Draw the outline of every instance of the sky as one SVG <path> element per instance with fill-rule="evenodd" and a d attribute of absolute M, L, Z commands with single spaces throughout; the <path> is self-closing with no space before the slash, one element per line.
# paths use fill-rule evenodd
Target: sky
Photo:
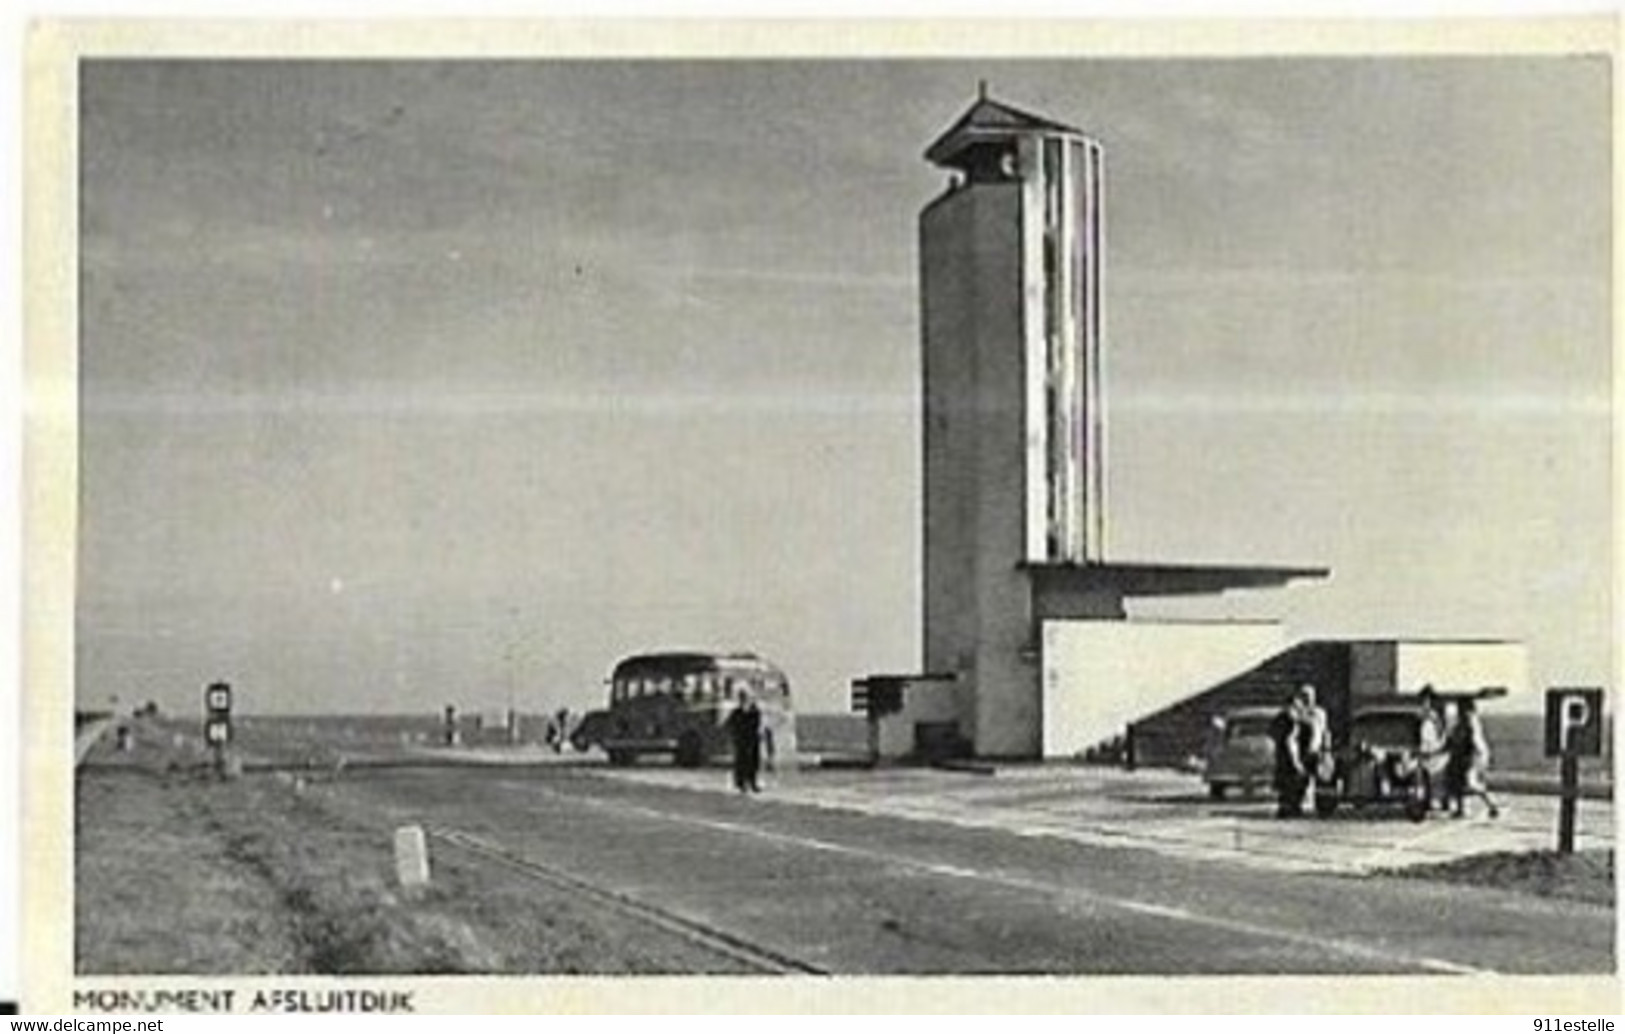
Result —
<path fill-rule="evenodd" d="M 945 183 L 920 154 L 972 101 L 981 78 L 996 98 L 1079 127 L 1106 145 L 1109 558 L 1121 560 L 1329 565 L 1334 577 L 1316 585 L 1138 607 L 1136 614 L 1282 618 L 1292 636 L 1494 637 L 1527 641 L 1536 684 L 1611 684 L 1611 118 L 1607 62 L 1585 57 L 958 61 L 88 62 L 81 73 L 80 493 L 77 690 L 81 704 L 145 700 L 190 712 L 207 681 L 233 681 L 242 710 L 292 713 L 592 706 L 619 656 L 659 648 L 755 649 L 786 667 L 808 710 L 841 708 L 852 677 L 920 667 L 918 212 Z"/>

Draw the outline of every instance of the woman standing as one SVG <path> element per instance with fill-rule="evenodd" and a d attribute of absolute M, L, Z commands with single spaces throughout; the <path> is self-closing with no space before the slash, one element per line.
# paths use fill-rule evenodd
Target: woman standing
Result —
<path fill-rule="evenodd" d="M 1457 706 L 1457 720 L 1449 735 L 1448 780 L 1454 805 L 1453 818 L 1465 817 L 1467 797 L 1475 795 L 1485 802 L 1489 818 L 1496 819 L 1500 812 L 1499 805 L 1487 789 L 1486 774 L 1491 759 L 1487 736 L 1473 699 L 1462 699 Z"/>

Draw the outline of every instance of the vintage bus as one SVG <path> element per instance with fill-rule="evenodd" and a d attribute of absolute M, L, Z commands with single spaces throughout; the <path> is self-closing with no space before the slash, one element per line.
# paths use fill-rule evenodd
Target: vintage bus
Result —
<path fill-rule="evenodd" d="M 783 670 L 751 653 L 723 654 L 673 652 L 631 656 L 616 664 L 609 678 L 609 708 L 588 713 L 570 736 L 576 750 L 604 749 L 612 764 L 628 765 L 644 754 L 670 755 L 678 766 L 695 767 L 730 755 L 731 745 L 724 721 L 746 693 L 755 699 L 763 714 L 764 762 L 791 757 L 795 748 L 790 686 Z"/>

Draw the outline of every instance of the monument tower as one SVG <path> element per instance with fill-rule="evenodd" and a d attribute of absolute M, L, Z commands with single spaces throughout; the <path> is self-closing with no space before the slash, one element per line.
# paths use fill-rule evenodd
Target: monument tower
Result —
<path fill-rule="evenodd" d="M 981 756 L 1037 756 L 1043 748 L 1045 623 L 1060 621 L 1124 621 L 1128 597 L 1211 593 L 1233 588 L 1282 585 L 1296 577 L 1324 577 L 1324 569 L 1111 563 L 1107 558 L 1103 271 L 1105 266 L 1104 153 L 1102 145 L 1079 130 L 992 100 L 984 86 L 978 99 L 925 153 L 927 160 L 950 171 L 951 183 L 920 215 L 924 470 L 924 616 L 926 669 L 956 675 L 961 730 Z M 1089 687 L 1062 687 L 1051 691 L 1088 693 Z"/>

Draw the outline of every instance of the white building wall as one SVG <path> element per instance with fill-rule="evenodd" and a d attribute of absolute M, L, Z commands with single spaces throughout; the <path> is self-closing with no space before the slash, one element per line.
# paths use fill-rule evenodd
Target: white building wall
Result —
<path fill-rule="evenodd" d="M 1218 623 L 1131 621 L 1050 620 L 1044 622 L 1042 655 L 1043 701 L 1042 754 L 1047 757 L 1071 756 L 1123 732 L 1127 724 L 1250 669 L 1286 647 L 1284 632 L 1278 623 Z"/>
<path fill-rule="evenodd" d="M 1515 704 L 1521 696 L 1526 698 L 1530 691 L 1528 653 L 1525 644 L 1512 642 L 1400 642 L 1397 646 L 1395 690 L 1402 693 L 1413 693 L 1427 683 L 1442 691 L 1462 691 L 1497 686 L 1507 688 L 1509 701 Z"/>

